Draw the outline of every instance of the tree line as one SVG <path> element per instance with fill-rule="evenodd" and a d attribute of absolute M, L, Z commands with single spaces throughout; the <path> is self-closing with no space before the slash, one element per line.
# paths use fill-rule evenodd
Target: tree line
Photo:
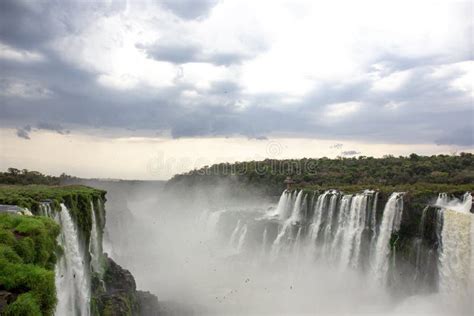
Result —
<path fill-rule="evenodd" d="M 37 184 L 48 185 L 59 185 L 63 179 L 70 177 L 63 173 L 60 177 L 45 175 L 37 171 L 31 171 L 26 169 L 8 168 L 6 172 L 0 172 L 0 184 L 19 185 Z"/>
<path fill-rule="evenodd" d="M 258 185 L 277 186 L 281 187 L 286 178 L 290 177 L 297 183 L 301 185 L 335 186 L 344 185 L 392 185 L 423 183 L 450 184 L 474 184 L 474 155 L 470 153 L 461 153 L 457 155 L 443 155 L 423 156 L 412 154 L 406 157 L 402 156 L 396 157 L 389 155 L 379 158 L 361 156 L 352 158 L 340 157 L 334 159 L 324 158 L 314 159 L 310 158 L 281 160 L 269 159 L 261 161 L 254 161 L 230 163 L 222 163 L 193 170 L 183 174 L 175 175 L 168 183 L 168 187 L 177 184 L 194 185 L 207 183 L 212 184 L 223 178 L 230 178 L 237 179 L 241 182 Z"/>

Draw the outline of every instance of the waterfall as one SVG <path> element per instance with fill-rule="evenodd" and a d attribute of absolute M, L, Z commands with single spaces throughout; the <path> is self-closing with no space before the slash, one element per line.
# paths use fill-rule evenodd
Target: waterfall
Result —
<path fill-rule="evenodd" d="M 316 242 L 320 229 L 323 218 L 323 214 L 325 203 L 326 196 L 328 196 L 329 192 L 330 191 L 328 191 L 318 197 L 314 210 L 313 221 L 310 228 L 310 236 L 313 243 Z"/>
<path fill-rule="evenodd" d="M 448 211 L 443 208 L 432 209 L 436 212 L 430 214 L 430 206 L 422 209 L 419 218 L 412 213 L 402 224 L 410 225 L 399 235 L 402 222 L 404 193 L 391 193 L 382 210 L 377 210 L 378 200 L 382 195 L 375 191 L 368 190 L 355 194 L 347 194 L 333 190 L 329 190 L 311 198 L 311 211 L 307 206 L 308 196 L 302 191 L 289 192 L 285 190 L 280 197 L 277 205 L 268 212 L 268 208 L 239 210 L 237 214 L 233 210 L 214 212 L 208 215 L 205 227 L 214 231 L 218 228 L 226 230 L 233 256 L 236 250 L 243 256 L 255 254 L 259 259 L 267 257 L 277 266 L 282 263 L 292 268 L 307 264 L 328 266 L 332 269 L 353 270 L 382 285 L 397 287 L 401 284 L 413 291 L 426 290 L 434 290 L 438 284 L 437 274 L 440 273 L 440 287 L 449 291 L 461 291 L 460 287 L 453 289 L 451 285 L 456 286 L 463 284 L 464 292 L 471 286 L 474 273 L 470 257 L 474 257 L 474 221 L 462 222 L 462 218 L 470 218 L 474 216 L 468 212 L 472 197 L 467 194 L 461 199 L 440 194 L 436 202 L 455 209 Z M 402 249 L 399 255 L 395 256 L 395 249 Z"/>
<path fill-rule="evenodd" d="M 462 199 L 454 198 L 449 198 L 446 193 L 443 193 L 439 194 L 438 198 L 435 203 L 435 206 L 445 209 L 449 209 L 455 211 L 457 211 L 463 213 L 470 213 L 470 211 L 472 207 L 472 196 L 470 192 L 466 192 L 463 196 Z"/>
<path fill-rule="evenodd" d="M 267 228 L 265 228 L 263 233 L 262 242 L 262 248 L 261 252 L 263 256 L 264 256 L 266 252 L 267 242 Z"/>
<path fill-rule="evenodd" d="M 447 204 L 449 199 L 447 194 L 445 193 L 440 193 L 438 196 L 438 197 L 435 203 L 437 205 L 445 205 Z"/>
<path fill-rule="evenodd" d="M 41 202 L 39 206 L 40 210 L 39 215 L 48 217 L 53 218 L 53 212 L 49 202 Z"/>
<path fill-rule="evenodd" d="M 449 209 L 443 209 L 443 224 L 441 233 L 442 241 L 442 249 L 440 259 L 440 288 L 441 292 L 447 295 L 465 296 L 472 299 L 474 292 L 474 270 L 473 272 L 474 260 L 473 256 L 474 248 L 474 215 Z"/>
<path fill-rule="evenodd" d="M 90 288 L 89 275 L 84 255 L 81 249 L 81 244 L 78 235 L 77 228 L 72 219 L 66 206 L 61 203 L 61 211 L 56 213 L 55 219 L 61 227 L 61 232 L 58 238 L 58 242 L 64 251 L 64 255 L 60 257 L 56 265 L 55 272 L 55 282 L 57 291 L 58 301 L 55 314 L 59 316 L 67 315 L 88 316 L 90 313 Z"/>
<path fill-rule="evenodd" d="M 100 241 L 99 230 L 97 224 L 96 212 L 94 208 L 93 202 L 91 202 L 91 209 L 92 225 L 90 241 L 89 247 L 89 251 L 91 255 L 91 267 L 93 272 L 102 273 L 101 260 L 102 248 L 101 250 Z"/>
<path fill-rule="evenodd" d="M 239 238 L 238 243 L 237 249 L 239 253 L 242 251 L 245 241 L 247 233 L 247 225 L 244 225 L 242 229 L 241 230 Z"/>
<path fill-rule="evenodd" d="M 229 242 L 229 246 L 232 248 L 236 246 L 236 239 L 237 235 L 241 228 L 241 221 L 240 218 L 237 222 L 236 226 L 233 231 L 230 238 Z"/>
<path fill-rule="evenodd" d="M 221 210 L 219 211 L 211 212 L 210 214 L 206 213 L 205 221 L 206 233 L 208 238 L 211 239 L 215 237 L 217 233 L 216 229 L 219 221 L 220 219 L 221 214 L 225 212 L 225 210 Z"/>
<path fill-rule="evenodd" d="M 386 281 L 386 276 L 389 266 L 390 242 L 391 236 L 393 231 L 398 231 L 400 226 L 403 207 L 402 193 L 392 193 L 392 194 L 386 204 L 384 209 L 382 221 L 376 243 L 374 268 L 375 278 L 379 281 L 383 283 Z"/>
<path fill-rule="evenodd" d="M 370 227 L 372 236 L 371 237 L 369 251 L 371 260 L 374 258 L 375 254 L 376 239 L 378 235 L 377 228 L 377 214 L 378 200 L 379 192 L 376 192 L 374 198 L 371 214 L 371 225 Z"/>
<path fill-rule="evenodd" d="M 418 229 L 418 234 L 419 236 L 415 239 L 414 243 L 415 243 L 414 247 L 415 249 L 415 274 L 414 279 L 417 280 L 421 271 L 422 251 L 423 240 L 425 228 L 426 216 L 429 206 L 427 206 L 423 209 Z"/>
<path fill-rule="evenodd" d="M 336 251 L 336 249 L 341 249 L 342 238 L 347 225 L 350 207 L 351 205 L 352 195 L 343 195 L 340 205 L 337 222 L 336 224 L 335 235 L 331 245 L 332 253 L 332 260 L 336 261 L 340 259 L 340 251 Z"/>
<path fill-rule="evenodd" d="M 281 195 L 278 203 L 276 208 L 273 213 L 269 215 L 272 216 L 276 216 L 281 219 L 283 219 L 287 217 L 287 211 L 289 207 L 291 200 L 291 193 L 286 190 L 281 194 Z"/>
<path fill-rule="evenodd" d="M 302 206 L 303 190 L 301 190 L 298 194 L 295 201 L 292 213 L 290 218 L 292 222 L 300 222 L 302 219 Z"/>
<path fill-rule="evenodd" d="M 331 196 L 328 210 L 328 214 L 326 218 L 326 221 L 325 226 L 323 232 L 323 236 L 325 244 L 328 245 L 331 238 L 332 232 L 332 224 L 333 218 L 337 204 L 338 198 L 339 197 L 337 192 Z"/>
<path fill-rule="evenodd" d="M 361 247 L 362 239 L 362 234 L 366 227 L 365 226 L 367 222 L 366 220 L 367 210 L 368 195 L 366 194 L 356 196 L 356 206 L 357 204 L 356 215 L 355 230 L 354 239 L 354 245 L 353 249 L 350 263 L 353 268 L 357 268 L 359 265 Z"/>
<path fill-rule="evenodd" d="M 341 267 L 351 266 L 355 268 L 357 266 L 359 259 L 359 254 L 361 246 L 361 235 L 365 227 L 366 209 L 368 197 L 364 192 L 363 194 L 358 194 L 352 198 L 348 216 L 344 219 L 347 221 L 342 224 L 343 232 L 341 250 L 341 258 L 340 263 Z"/>
<path fill-rule="evenodd" d="M 302 227 L 301 225 L 298 229 L 293 246 L 293 251 L 295 255 L 296 259 L 297 258 L 299 257 L 299 253 L 301 245 L 301 239 Z"/>
<path fill-rule="evenodd" d="M 273 253 L 276 257 L 278 255 L 284 243 L 292 240 L 293 226 L 301 222 L 302 218 L 302 209 L 303 189 L 297 195 L 295 200 L 293 204 L 293 208 L 290 217 L 285 221 L 274 242 L 272 248 Z"/>

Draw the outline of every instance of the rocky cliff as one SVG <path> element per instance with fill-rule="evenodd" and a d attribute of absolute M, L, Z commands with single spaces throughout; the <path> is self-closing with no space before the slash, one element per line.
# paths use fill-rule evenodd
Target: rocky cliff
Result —
<path fill-rule="evenodd" d="M 63 312 L 73 315 L 159 315 L 159 307 L 157 297 L 147 292 L 137 291 L 135 281 L 131 273 L 118 265 L 102 251 L 102 239 L 105 223 L 105 191 L 82 186 L 0 186 L 0 270 L 0 315 L 51 315 Z M 75 255 L 78 258 L 67 258 Z"/>

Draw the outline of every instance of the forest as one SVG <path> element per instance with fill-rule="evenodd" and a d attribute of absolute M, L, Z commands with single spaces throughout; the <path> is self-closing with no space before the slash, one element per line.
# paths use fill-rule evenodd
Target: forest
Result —
<path fill-rule="evenodd" d="M 61 179 L 67 177 L 64 173 L 59 177 L 52 176 L 43 174 L 37 171 L 31 171 L 26 169 L 8 168 L 6 172 L 0 172 L 0 184 L 21 185 L 35 184 L 50 185 L 60 185 Z"/>
<path fill-rule="evenodd" d="M 201 184 L 215 184 L 221 179 L 233 179 L 240 183 L 273 188 L 283 188 L 285 179 L 289 176 L 298 187 L 317 187 L 364 186 L 369 187 L 425 184 L 464 185 L 474 184 L 474 155 L 470 153 L 461 153 L 457 155 L 443 155 L 423 156 L 412 154 L 406 157 L 396 157 L 389 155 L 379 158 L 360 156 L 356 158 L 348 158 L 340 157 L 335 159 L 323 158 L 315 159 L 309 158 L 281 160 L 268 159 L 261 161 L 237 162 L 232 164 L 228 163 L 222 163 L 193 170 L 183 174 L 175 175 L 168 183 L 168 187 L 179 185 L 189 186 Z"/>

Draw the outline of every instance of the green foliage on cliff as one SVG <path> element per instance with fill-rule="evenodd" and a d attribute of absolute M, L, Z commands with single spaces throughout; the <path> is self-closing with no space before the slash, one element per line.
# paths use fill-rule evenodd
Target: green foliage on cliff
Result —
<path fill-rule="evenodd" d="M 43 217 L 31 217 L 5 213 L 0 215 L 0 288 L 11 293 L 17 298 L 2 311 L 2 315 L 52 315 L 56 302 L 56 293 L 54 279 L 54 268 L 58 246 L 56 240 L 59 233 L 59 227 L 53 220 Z"/>
<path fill-rule="evenodd" d="M 98 201 L 105 201 L 105 191 L 79 185 L 65 186 L 56 186 L 34 185 L 21 186 L 13 185 L 4 185 L 0 187 L 0 204 L 5 204 L 16 205 L 27 208 L 35 214 L 39 214 L 41 201 L 46 201 L 50 202 L 56 211 L 60 210 L 59 204 L 64 203 L 70 211 L 71 215 L 77 224 L 81 235 L 85 240 L 89 240 L 90 233 L 92 225 L 91 211 L 92 211 L 91 203 L 98 207 Z M 99 224 L 103 227 L 103 223 Z M 98 217 L 103 219 L 103 216 Z"/>
<path fill-rule="evenodd" d="M 326 158 L 314 159 L 305 159 L 278 160 L 268 159 L 261 161 L 239 162 L 231 164 L 225 163 L 208 166 L 179 175 L 174 176 L 167 184 L 168 187 L 213 184 L 218 184 L 220 180 L 227 178 L 237 179 L 240 184 L 247 185 L 264 186 L 273 193 L 283 190 L 285 177 L 290 176 L 298 184 L 305 186 L 337 187 L 344 186 L 395 186 L 399 185 L 429 183 L 458 185 L 474 183 L 474 155 L 469 153 L 462 153 L 456 156 L 443 155 L 425 156 L 420 156 L 413 154 L 407 157 L 400 157 L 386 156 L 382 158 L 367 157 L 330 159 Z"/>
<path fill-rule="evenodd" d="M 14 299 L 2 313 L 9 315 L 49 315 L 53 313 L 56 302 L 56 293 L 54 281 L 54 267 L 56 260 L 56 255 L 61 253 L 56 241 L 61 228 L 52 220 L 42 216 L 23 216 L 6 213 L 0 213 L 0 290 L 4 289 L 12 293 Z M 96 211 L 99 229 L 102 229 L 105 223 L 105 216 L 102 204 L 105 200 L 105 191 L 83 186 L 56 186 L 34 185 L 23 186 L 13 185 L 2 185 L 0 189 L 0 204 L 15 205 L 28 208 L 36 215 L 40 215 L 40 203 L 49 202 L 55 212 L 61 211 L 60 204 L 64 203 L 70 211 L 71 216 L 78 226 L 80 237 L 85 243 L 87 249 L 92 227 L 92 204 Z"/>

